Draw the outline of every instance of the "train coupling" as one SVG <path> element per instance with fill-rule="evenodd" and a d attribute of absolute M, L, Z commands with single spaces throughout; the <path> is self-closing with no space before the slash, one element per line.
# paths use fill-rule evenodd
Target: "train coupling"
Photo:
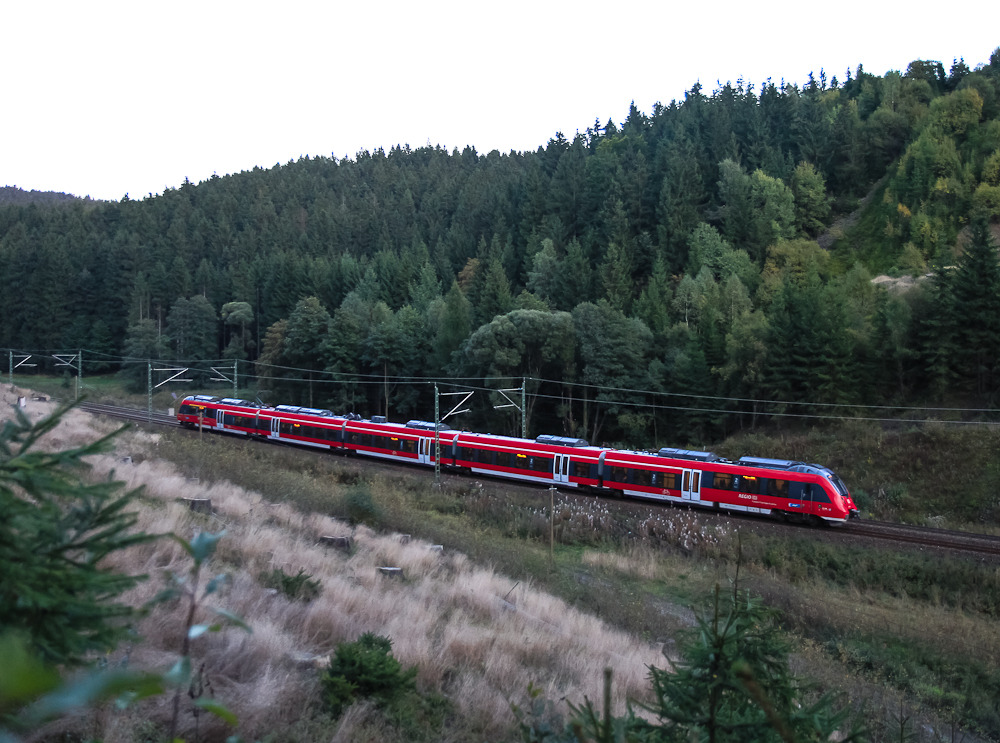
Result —
<path fill-rule="evenodd" d="M 852 520 L 855 519 L 860 520 L 861 517 L 858 509 L 850 509 L 848 515 L 848 520 Z"/>

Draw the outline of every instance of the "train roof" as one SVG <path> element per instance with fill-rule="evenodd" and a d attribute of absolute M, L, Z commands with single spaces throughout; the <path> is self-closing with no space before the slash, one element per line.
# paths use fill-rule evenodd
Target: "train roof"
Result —
<path fill-rule="evenodd" d="M 713 452 L 690 450 L 668 447 L 664 447 L 658 451 L 657 456 L 678 459 L 683 459 L 704 462 L 710 462 L 721 461 L 719 457 Z"/>
<path fill-rule="evenodd" d="M 551 435 L 540 435 L 536 437 L 535 442 L 541 444 L 554 445 L 572 447 L 589 447 L 590 445 L 588 441 L 584 439 Z"/>
<path fill-rule="evenodd" d="M 757 467 L 773 469 L 790 469 L 793 467 L 802 465 L 804 463 L 797 461 L 762 458 L 757 457 L 743 456 L 737 462 L 737 464 L 745 466 Z"/>
<path fill-rule="evenodd" d="M 410 420 L 404 425 L 408 428 L 431 431 L 435 430 L 435 422 L 416 420 Z M 438 431 L 449 431 L 453 430 L 448 424 L 438 422 L 436 427 Z"/>
<path fill-rule="evenodd" d="M 273 409 L 280 412 L 323 417 L 336 417 L 334 413 L 329 410 L 304 407 L 287 405 L 278 405 Z"/>

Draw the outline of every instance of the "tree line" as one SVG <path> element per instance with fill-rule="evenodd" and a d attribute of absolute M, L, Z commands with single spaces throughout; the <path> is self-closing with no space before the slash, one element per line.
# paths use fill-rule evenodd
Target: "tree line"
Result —
<path fill-rule="evenodd" d="M 633 105 L 623 123 L 595 123 L 569 140 L 559 132 L 536 152 L 487 153 L 406 146 L 360 153 L 353 159 L 309 158 L 169 189 L 159 196 L 108 204 L 16 205 L 0 209 L 0 271 L 17 290 L 0 295 L 0 347 L 29 349 L 81 348 L 138 358 L 245 359 L 258 362 L 264 386 L 295 401 L 406 415 L 427 411 L 427 387 L 389 381 L 390 376 L 523 377 L 557 380 L 534 388 L 538 424 L 595 437 L 705 440 L 783 410 L 781 403 L 910 405 L 947 400 L 993 406 L 997 395 L 996 254 L 991 251 L 990 222 L 1000 216 L 1000 49 L 978 67 L 916 60 L 903 72 L 872 75 L 859 66 L 841 79 L 810 75 L 808 84 L 726 82 L 707 95 L 699 85 L 647 115 Z M 908 292 L 887 292 L 870 280 L 882 273 L 922 277 Z M 607 393 L 602 387 L 670 392 L 661 409 L 633 407 L 651 398 Z M 369 384 L 316 385 L 322 375 L 371 375 Z M 284 369 L 311 369 L 317 378 Z"/>

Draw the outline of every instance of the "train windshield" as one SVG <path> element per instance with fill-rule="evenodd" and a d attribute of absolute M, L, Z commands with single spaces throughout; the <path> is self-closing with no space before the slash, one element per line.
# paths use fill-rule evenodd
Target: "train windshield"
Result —
<path fill-rule="evenodd" d="M 828 468 L 817 465 L 811 465 L 817 472 L 828 479 L 842 497 L 849 497 L 850 495 L 845 483 L 840 479 L 838 475 Z"/>

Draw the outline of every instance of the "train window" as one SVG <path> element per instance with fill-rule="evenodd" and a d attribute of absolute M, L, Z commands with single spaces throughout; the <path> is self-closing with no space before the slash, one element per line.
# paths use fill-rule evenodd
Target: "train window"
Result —
<path fill-rule="evenodd" d="M 828 495 L 820 484 L 813 483 L 808 486 L 811 496 L 810 500 L 815 503 L 832 503 Z"/>
<path fill-rule="evenodd" d="M 495 464 L 498 466 L 507 467 L 511 467 L 511 454 L 508 452 L 496 452 L 496 457 Z"/>
<path fill-rule="evenodd" d="M 759 493 L 759 487 L 758 478 L 755 476 L 740 476 L 738 479 L 738 484 L 735 486 L 741 491 L 747 493 Z"/>
<path fill-rule="evenodd" d="M 370 447 L 373 445 L 372 441 L 373 437 L 373 434 L 362 433 L 360 436 L 360 445 Z"/>
<path fill-rule="evenodd" d="M 531 459 L 531 469 L 536 472 L 548 473 L 552 472 L 553 463 L 553 459 L 540 456 L 533 456 Z"/>
<path fill-rule="evenodd" d="M 258 431 L 262 431 L 269 432 L 271 428 L 271 419 L 259 418 L 257 420 L 257 427 Z"/>
<path fill-rule="evenodd" d="M 714 472 L 712 487 L 719 489 L 730 490 L 734 489 L 734 476 L 729 473 Z"/>
<path fill-rule="evenodd" d="M 480 452 L 478 449 L 470 447 L 461 447 L 460 451 L 462 452 L 461 458 L 471 462 L 488 461 L 488 456 L 484 461 L 480 457 Z"/>
<path fill-rule="evenodd" d="M 403 439 L 401 445 L 401 450 L 407 453 L 411 453 L 411 454 L 416 452 L 416 441 L 409 439 Z"/>
<path fill-rule="evenodd" d="M 626 483 L 628 479 L 628 469 L 624 467 L 610 467 L 610 478 L 613 482 Z"/>
<path fill-rule="evenodd" d="M 529 459 L 527 455 L 518 453 L 514 455 L 513 460 L 513 467 L 520 469 L 529 469 Z"/>
<path fill-rule="evenodd" d="M 188 404 L 182 404 L 179 410 L 179 414 L 184 415 L 197 415 L 197 410 L 195 406 Z"/>
<path fill-rule="evenodd" d="M 632 483 L 636 485 L 645 486 L 649 487 L 653 485 L 653 473 L 649 471 L 640 469 L 632 469 Z"/>
<path fill-rule="evenodd" d="M 776 479 L 771 479 L 767 481 L 768 483 L 767 494 L 774 497 L 784 498 L 788 498 L 789 492 L 789 481 Z"/>
<path fill-rule="evenodd" d="M 382 436 L 373 436 L 373 446 L 381 449 L 390 450 L 394 448 L 392 443 L 390 437 Z"/>
<path fill-rule="evenodd" d="M 360 434 L 352 431 L 348 433 L 348 443 L 358 445 L 356 444 L 360 444 Z"/>
<path fill-rule="evenodd" d="M 203 412 L 203 417 L 206 419 L 216 419 L 216 409 L 209 409 L 205 408 Z"/>
<path fill-rule="evenodd" d="M 282 420 L 279 425 L 279 429 L 280 433 L 288 435 L 298 432 L 293 430 L 293 423 L 290 421 Z"/>
<path fill-rule="evenodd" d="M 596 466 L 594 465 L 588 465 L 587 463 L 575 461 L 577 462 L 572 462 L 572 476 L 579 478 L 586 478 L 591 477 L 591 468 Z"/>
<path fill-rule="evenodd" d="M 662 487 L 666 489 L 678 490 L 678 477 L 676 473 L 663 473 L 663 482 Z"/>

